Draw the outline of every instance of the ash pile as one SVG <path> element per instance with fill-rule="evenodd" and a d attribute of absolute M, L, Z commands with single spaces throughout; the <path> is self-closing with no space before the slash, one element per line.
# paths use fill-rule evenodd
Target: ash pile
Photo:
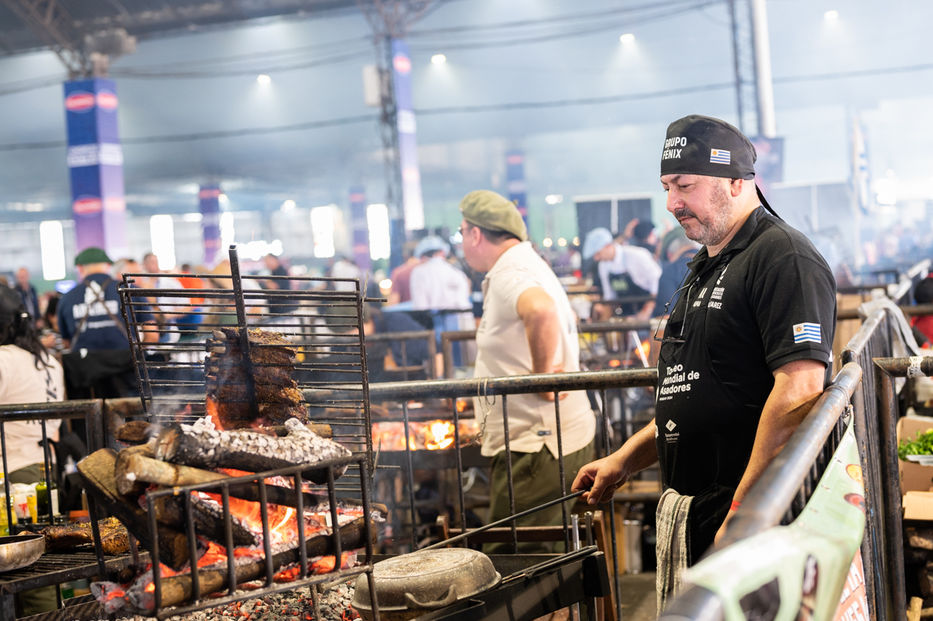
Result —
<path fill-rule="evenodd" d="M 353 586 L 347 583 L 337 583 L 328 587 L 321 593 L 314 593 L 311 587 L 302 587 L 291 591 L 270 594 L 186 614 L 169 617 L 167 621 L 226 621 L 232 619 L 243 621 L 354 621 L 361 618 L 351 606 Z M 126 619 L 134 621 L 149 621 L 147 617 L 135 616 Z"/>
<path fill-rule="evenodd" d="M 250 329 L 247 344 L 239 328 L 218 329 L 207 343 L 205 416 L 192 423 L 155 425 L 140 420 L 125 424 L 118 432 L 118 439 L 130 445 L 122 450 L 102 449 L 83 459 L 78 468 L 93 498 L 115 516 L 144 547 L 159 554 L 159 579 L 154 579 L 151 566 L 127 582 L 97 582 L 91 588 L 108 614 L 130 611 L 146 614 L 191 602 L 194 591 L 204 596 L 259 579 L 283 581 L 352 568 L 356 563 L 356 552 L 374 539 L 375 524 L 384 520 L 385 507 L 368 508 L 361 500 L 336 499 L 334 481 L 356 463 L 362 471 L 364 459 L 332 439 L 329 425 L 310 423 L 294 378 L 295 351 L 281 335 Z"/>

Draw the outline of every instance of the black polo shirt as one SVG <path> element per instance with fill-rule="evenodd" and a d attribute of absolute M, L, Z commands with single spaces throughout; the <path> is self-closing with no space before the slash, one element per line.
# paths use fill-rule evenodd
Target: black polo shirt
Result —
<path fill-rule="evenodd" d="M 828 265 L 810 242 L 799 232 L 760 207 L 752 213 L 730 243 L 716 256 L 710 258 L 704 246 L 695 257 L 667 325 L 658 363 L 659 383 L 656 398 L 657 447 L 664 484 L 682 494 L 696 496 L 691 506 L 690 542 L 691 564 L 710 545 L 729 508 L 734 493 L 749 460 L 761 412 L 774 383 L 773 372 L 786 363 L 809 358 L 824 363 L 830 376 L 836 305 L 834 280 Z"/>

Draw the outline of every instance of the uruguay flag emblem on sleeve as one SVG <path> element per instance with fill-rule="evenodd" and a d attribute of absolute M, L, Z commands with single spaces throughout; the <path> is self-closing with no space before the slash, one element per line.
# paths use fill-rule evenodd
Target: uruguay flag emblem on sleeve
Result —
<path fill-rule="evenodd" d="M 821 331 L 821 327 L 819 323 L 807 322 L 793 325 L 793 333 L 794 343 L 797 344 L 807 342 L 822 343 Z"/>

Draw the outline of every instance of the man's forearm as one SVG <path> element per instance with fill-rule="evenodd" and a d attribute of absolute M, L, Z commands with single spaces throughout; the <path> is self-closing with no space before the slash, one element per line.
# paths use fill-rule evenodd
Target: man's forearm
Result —
<path fill-rule="evenodd" d="M 554 371 L 553 362 L 558 346 L 560 328 L 555 316 L 544 315 L 534 318 L 530 321 L 525 322 L 526 336 L 531 354 L 532 364 L 532 372 L 537 373 L 548 373 Z"/>
<path fill-rule="evenodd" d="M 549 373 L 554 371 L 554 361 L 560 341 L 561 327 L 556 307 L 552 298 L 540 287 L 532 287 L 522 293 L 517 302 L 517 312 L 524 326 L 532 363 L 532 373 Z"/>
<path fill-rule="evenodd" d="M 821 393 L 824 369 L 822 364 L 811 361 L 799 361 L 803 363 L 811 362 L 818 366 L 804 367 L 796 363 L 791 363 L 781 369 L 789 368 L 789 373 L 779 370 L 775 374 L 775 383 L 763 409 L 749 462 L 734 495 L 734 500 L 741 501 L 772 460 L 782 449 Z"/>

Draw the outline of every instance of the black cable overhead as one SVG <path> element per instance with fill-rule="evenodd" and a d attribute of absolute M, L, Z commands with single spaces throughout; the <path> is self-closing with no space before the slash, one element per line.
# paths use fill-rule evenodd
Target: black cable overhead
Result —
<path fill-rule="evenodd" d="M 497 112 L 611 104 L 735 88 L 733 82 L 724 82 L 648 92 L 541 101 L 513 102 L 418 109 L 414 111 L 417 116 L 438 116 L 450 114 Z M 299 131 L 377 121 L 378 116 L 374 113 L 319 121 L 314 121 L 278 126 L 245 128 L 229 130 L 157 136 L 131 137 L 122 139 L 122 144 L 150 144 L 180 142 L 270 134 L 292 131 Z M 783 84 L 801 83 L 817 80 L 834 80 L 933 70 L 933 63 L 915 65 L 858 70 L 823 74 L 777 77 L 773 82 Z M 34 150 L 66 147 L 66 142 L 62 140 L 6 144 L 0 144 L 0 152 Z"/>

